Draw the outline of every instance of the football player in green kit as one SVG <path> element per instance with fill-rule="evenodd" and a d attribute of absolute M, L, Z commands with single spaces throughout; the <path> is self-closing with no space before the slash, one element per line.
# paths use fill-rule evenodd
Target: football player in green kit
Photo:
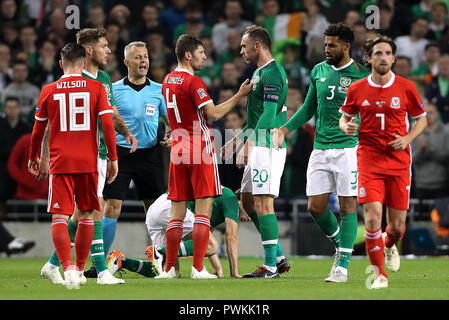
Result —
<path fill-rule="evenodd" d="M 310 76 L 310 86 L 304 104 L 285 125 L 276 130 L 275 137 L 277 146 L 281 149 L 286 134 L 302 126 L 315 115 L 316 119 L 316 131 L 314 141 L 314 148 L 308 163 L 306 192 L 308 197 L 308 209 L 317 225 L 333 244 L 336 249 L 333 266 L 329 275 L 324 281 L 329 282 L 347 282 L 348 268 L 357 231 L 357 213 L 356 209 L 357 185 L 357 163 L 356 152 L 357 136 L 350 137 L 343 134 L 339 129 L 340 108 L 344 103 L 347 91 L 351 83 L 369 75 L 368 71 L 350 57 L 350 47 L 354 37 L 353 31 L 346 25 L 339 23 L 329 25 L 324 33 L 325 37 L 324 41 L 326 60 L 316 65 L 312 70 Z M 328 207 L 328 201 L 331 193 L 336 193 L 339 199 L 341 222 L 340 227 L 335 216 Z"/>
<path fill-rule="evenodd" d="M 286 157 L 286 149 L 276 150 L 273 138 L 274 129 L 286 123 L 286 99 L 288 86 L 286 74 L 283 68 L 273 57 L 271 53 L 271 40 L 265 28 L 253 25 L 248 27 L 241 38 L 241 54 L 247 63 L 255 63 L 258 68 L 254 73 L 252 79 L 253 87 L 247 101 L 247 124 L 242 135 L 245 143 L 237 157 L 237 166 L 245 166 L 241 186 L 241 198 L 243 207 L 258 228 L 264 249 L 264 265 L 253 272 L 242 275 L 246 278 L 278 278 L 280 273 L 288 272 L 290 267 L 283 253 L 279 240 L 279 234 L 277 218 L 274 209 L 274 198 L 279 196 L 280 182 Z"/>

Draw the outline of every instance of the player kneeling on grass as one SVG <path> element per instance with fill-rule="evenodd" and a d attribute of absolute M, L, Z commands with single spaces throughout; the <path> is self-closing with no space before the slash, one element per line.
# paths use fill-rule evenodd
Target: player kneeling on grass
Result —
<path fill-rule="evenodd" d="M 413 82 L 392 73 L 391 69 L 395 60 L 396 44 L 386 36 L 379 36 L 365 42 L 365 54 L 372 73 L 368 77 L 353 83 L 349 88 L 345 103 L 341 108 L 340 129 L 349 136 L 355 135 L 359 128 L 359 146 L 357 150 L 358 184 L 358 202 L 363 205 L 366 226 L 365 233 L 366 251 L 376 272 L 376 277 L 371 288 L 388 288 L 387 274 L 384 269 L 384 249 L 386 254 L 386 264 L 397 271 L 400 261 L 395 245 L 403 236 L 405 232 L 406 215 L 408 208 L 411 177 L 411 154 L 409 144 L 427 127 L 426 112 Z M 387 208 L 387 220 L 388 224 L 384 237 L 381 228 L 383 203 Z M 409 116 L 417 120 L 409 131 Z M 360 113 L 360 127 L 355 121 L 356 113 Z"/>
<path fill-rule="evenodd" d="M 158 274 L 162 273 L 166 258 L 166 229 L 170 216 L 172 202 L 167 199 L 167 193 L 163 193 L 150 207 L 147 213 L 146 222 L 149 234 L 153 244 L 146 248 L 145 252 L 151 261 L 145 261 L 126 258 L 123 254 L 118 251 L 114 251 L 109 257 L 108 266 L 112 273 L 117 271 L 123 268 L 140 274 L 149 277 L 154 277 Z M 239 204 L 236 195 L 229 189 L 223 186 L 222 191 L 222 195 L 214 199 L 212 207 L 212 213 L 210 222 L 212 230 L 220 224 L 225 223 L 226 229 L 226 243 L 227 253 L 230 265 L 230 276 L 239 278 L 238 267 L 238 236 Z M 186 216 L 183 222 L 183 233 L 181 242 L 178 251 L 178 257 L 182 257 L 193 256 L 193 244 L 192 235 L 195 218 L 195 201 L 189 201 L 187 204 Z M 209 241 L 205 256 L 209 258 L 214 270 L 214 274 L 220 277 L 224 277 L 222 266 L 217 255 L 218 247 L 218 243 L 211 232 L 209 236 Z M 179 268 L 176 268 L 176 275 L 179 276 Z"/>

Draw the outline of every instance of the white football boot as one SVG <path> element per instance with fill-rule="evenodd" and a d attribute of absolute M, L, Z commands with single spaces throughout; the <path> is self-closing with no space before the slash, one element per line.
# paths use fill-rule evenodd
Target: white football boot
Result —
<path fill-rule="evenodd" d="M 64 280 L 61 275 L 59 269 L 59 267 L 53 265 L 49 262 L 47 261 L 41 270 L 41 276 L 48 280 L 52 281 L 53 284 L 60 284 L 64 285 Z"/>
<path fill-rule="evenodd" d="M 125 280 L 118 278 L 114 277 L 108 269 L 107 269 L 102 272 L 99 273 L 97 279 L 97 284 L 102 285 L 107 285 L 124 284 L 125 282 Z"/>
<path fill-rule="evenodd" d="M 390 248 L 386 248 L 388 247 L 384 246 L 385 262 L 385 264 L 390 271 L 396 272 L 399 270 L 400 266 L 400 257 L 396 245 L 394 245 Z M 385 242 L 386 235 L 385 231 L 382 235 L 382 236 Z"/>
<path fill-rule="evenodd" d="M 378 275 L 375 279 L 371 286 L 371 289 L 377 289 L 388 288 L 388 280 L 385 276 L 381 275 Z"/>
<path fill-rule="evenodd" d="M 168 279 L 177 278 L 175 268 L 173 265 L 167 273 L 165 270 L 159 275 L 154 278 L 156 279 Z"/>
<path fill-rule="evenodd" d="M 69 289 L 79 289 L 80 287 L 80 282 L 79 271 L 75 270 L 77 269 L 73 269 L 64 272 L 65 284 L 65 286 Z"/>
<path fill-rule="evenodd" d="M 325 282 L 342 283 L 347 282 L 348 275 L 347 274 L 347 270 L 346 272 L 341 269 L 345 269 L 342 267 L 337 267 L 334 272 L 330 272 L 332 273 L 325 279 Z"/>
<path fill-rule="evenodd" d="M 208 272 L 205 266 L 204 265 L 202 271 L 198 271 L 194 266 L 192 266 L 191 277 L 193 279 L 213 279 L 217 278 L 217 276 Z"/>

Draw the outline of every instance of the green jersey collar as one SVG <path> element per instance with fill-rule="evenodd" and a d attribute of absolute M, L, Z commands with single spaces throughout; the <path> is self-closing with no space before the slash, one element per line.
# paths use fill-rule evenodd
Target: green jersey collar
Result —
<path fill-rule="evenodd" d="M 354 62 L 352 58 L 351 58 L 349 62 L 346 64 L 340 67 L 336 67 L 333 65 L 330 66 L 336 71 L 339 71 L 344 69 L 348 67 Z"/>
<path fill-rule="evenodd" d="M 263 68 L 272 62 L 276 60 L 273 58 L 269 60 L 269 61 L 259 68 L 257 69 L 259 70 Z"/>
<path fill-rule="evenodd" d="M 98 68 L 95 75 L 91 73 L 84 69 L 83 68 L 83 73 L 92 78 L 96 79 L 98 75 Z"/>

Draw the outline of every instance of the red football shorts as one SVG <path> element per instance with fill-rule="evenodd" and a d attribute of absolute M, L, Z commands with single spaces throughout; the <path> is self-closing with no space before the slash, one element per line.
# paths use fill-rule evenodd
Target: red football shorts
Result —
<path fill-rule="evenodd" d="M 168 185 L 168 195 L 167 199 L 177 201 L 190 201 L 198 198 L 219 196 L 217 195 L 222 195 L 216 156 L 215 153 L 211 154 L 203 154 L 203 157 L 208 157 L 202 161 L 182 161 L 175 164 L 170 161 Z"/>
<path fill-rule="evenodd" d="M 93 172 L 91 173 L 57 174 L 50 175 L 49 184 L 48 207 L 47 211 L 51 213 L 69 215 L 73 214 L 76 201 L 76 207 L 82 211 L 93 210 L 101 211 L 100 205 L 97 193 L 98 176 L 98 172 Z"/>
<path fill-rule="evenodd" d="M 409 206 L 410 186 L 411 177 L 409 170 L 403 170 L 400 175 L 387 175 L 360 170 L 358 174 L 358 200 L 359 204 L 375 201 L 383 203 L 388 207 L 400 210 L 408 210 Z"/>

